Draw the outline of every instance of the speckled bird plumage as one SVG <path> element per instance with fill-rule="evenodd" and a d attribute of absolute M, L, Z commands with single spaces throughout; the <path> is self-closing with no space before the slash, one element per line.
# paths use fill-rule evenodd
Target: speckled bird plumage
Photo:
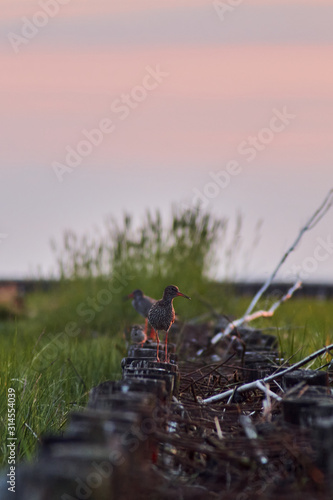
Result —
<path fill-rule="evenodd" d="M 159 300 L 151 306 L 148 315 L 148 320 L 151 325 L 157 333 L 157 342 L 159 345 L 158 331 L 161 330 L 165 331 L 168 335 L 168 332 L 173 323 L 175 319 L 175 311 L 173 305 L 173 299 L 178 296 L 182 296 L 189 299 L 191 298 L 179 291 L 178 287 L 174 285 L 170 285 L 165 288 L 162 299 Z M 165 359 L 167 359 L 167 348 L 166 346 L 165 355 L 166 353 Z M 165 344 L 167 345 L 167 335 L 166 336 Z M 157 359 L 159 359 L 158 356 L 158 348 L 157 351 Z"/>

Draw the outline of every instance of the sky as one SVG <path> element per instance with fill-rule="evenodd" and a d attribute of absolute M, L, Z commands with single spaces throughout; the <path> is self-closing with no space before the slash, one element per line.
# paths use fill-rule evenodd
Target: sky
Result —
<path fill-rule="evenodd" d="M 50 244 L 51 239 L 61 242 L 64 229 L 72 229 L 79 234 L 90 231 L 111 214 L 120 219 L 124 211 L 132 213 L 139 224 L 147 208 L 159 208 L 167 220 L 172 206 L 194 206 L 197 201 L 218 217 L 228 217 L 230 240 L 238 212 L 242 214 L 241 251 L 235 260 L 232 278 L 250 280 L 267 278 L 306 222 L 332 187 L 333 61 L 333 0 L 242 0 L 211 1 L 195 0 L 131 0 L 114 3 L 106 0 L 0 0 L 1 73 L 0 176 L 0 278 L 50 276 L 56 267 Z M 304 281 L 333 281 L 333 208 L 315 228 L 307 232 L 278 275 L 281 280 L 293 280 L 298 273 Z M 258 220 L 262 220 L 260 241 L 250 253 Z M 224 251 L 221 247 L 217 277 L 225 277 Z"/>

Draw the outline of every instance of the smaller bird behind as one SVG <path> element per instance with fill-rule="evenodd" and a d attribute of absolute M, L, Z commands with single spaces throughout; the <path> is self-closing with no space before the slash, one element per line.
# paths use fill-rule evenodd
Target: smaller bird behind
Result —
<path fill-rule="evenodd" d="M 143 347 L 143 345 L 147 340 L 147 336 L 142 326 L 140 325 L 133 325 L 131 332 L 131 339 L 132 343 L 139 344 Z"/>
<path fill-rule="evenodd" d="M 157 301 L 150 297 L 145 295 L 141 289 L 135 289 L 132 293 L 125 297 L 125 299 L 132 299 L 132 304 L 134 308 L 139 314 L 145 318 L 145 332 L 147 335 L 148 325 L 148 313 L 151 307 Z M 151 328 L 150 335 L 151 339 L 155 340 L 155 332 Z"/>
<path fill-rule="evenodd" d="M 191 300 L 188 296 L 179 291 L 178 287 L 174 285 L 170 285 L 165 288 L 162 298 L 152 305 L 148 313 L 148 320 L 149 322 L 156 332 L 157 346 L 157 361 L 159 361 L 159 338 L 158 331 L 162 330 L 166 332 L 165 343 L 165 362 L 167 362 L 167 346 L 168 332 L 173 323 L 175 319 L 175 311 L 173 305 L 173 299 L 178 296 L 181 296 Z"/>

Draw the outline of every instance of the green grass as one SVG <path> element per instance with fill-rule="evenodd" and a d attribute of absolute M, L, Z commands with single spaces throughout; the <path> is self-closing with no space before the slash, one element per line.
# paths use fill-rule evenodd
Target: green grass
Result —
<path fill-rule="evenodd" d="M 41 435 L 61 432 L 66 424 L 68 413 L 86 406 L 89 389 L 103 381 L 120 377 L 120 361 L 126 354 L 124 331 L 129 324 L 143 320 L 123 297 L 139 286 L 150 296 L 159 298 L 165 285 L 173 283 L 192 298 L 192 302 L 177 299 L 176 312 L 184 320 L 199 316 L 209 310 L 199 298 L 203 298 L 219 312 L 240 318 L 248 306 L 250 298 L 237 298 L 230 285 L 216 283 L 214 279 L 217 254 L 240 255 L 224 244 L 227 227 L 226 220 L 215 220 L 211 215 L 195 210 L 181 213 L 174 211 L 169 225 L 162 222 L 159 213 L 147 215 L 141 225 L 134 229 L 132 219 L 127 215 L 120 224 L 110 220 L 103 234 L 79 237 L 72 232 L 66 232 L 62 246 L 54 245 L 62 280 L 48 292 L 37 291 L 27 296 L 23 315 L 15 317 L 7 313 L 0 318 L 0 396 L 1 464 L 6 462 L 7 413 L 6 409 L 7 391 L 10 386 L 16 390 L 16 432 L 19 460 L 33 458 Z M 258 320 L 251 325 L 271 329 L 279 338 L 282 353 L 285 358 L 295 355 L 295 361 L 333 341 L 332 301 L 319 301 L 295 297 L 281 306 L 272 318 Z M 269 308 L 269 299 L 263 298 L 258 308 Z M 313 366 L 319 366 L 331 357 L 325 356 Z M 238 241 L 239 224 L 233 241 Z"/>
<path fill-rule="evenodd" d="M 28 319 L 17 323 L 1 323 L 0 335 L 2 347 L 0 356 L 1 426 L 1 454 L 3 461 L 6 456 L 5 440 L 7 436 L 6 405 L 8 387 L 14 388 L 16 393 L 16 435 L 18 442 L 18 459 L 31 458 L 35 452 L 37 443 L 42 434 L 60 432 L 66 422 L 68 412 L 78 409 L 86 404 L 89 389 L 104 380 L 120 377 L 120 361 L 125 352 L 124 342 L 120 334 L 115 336 L 83 333 L 74 338 L 67 338 L 56 346 L 51 336 L 47 338 L 42 333 L 42 324 L 35 320 Z M 45 359 L 44 355 L 52 344 L 52 350 Z"/>
<path fill-rule="evenodd" d="M 31 459 L 34 455 L 40 435 L 61 432 L 66 422 L 68 413 L 86 405 L 89 388 L 103 381 L 120 377 L 120 361 L 126 353 L 123 331 L 126 325 L 139 319 L 129 303 L 121 303 L 124 309 L 118 310 L 118 322 L 112 323 L 114 312 L 111 305 L 98 313 L 91 325 L 85 325 L 84 319 L 77 316 L 75 304 L 73 310 L 66 306 L 62 286 L 48 293 L 34 293 L 29 296 L 27 307 L 29 314 L 35 316 L 15 321 L 0 323 L 1 352 L 0 356 L 1 418 L 1 452 L 4 462 L 6 455 L 5 443 L 6 431 L 6 393 L 10 386 L 16 390 L 16 422 L 19 447 L 19 459 Z M 273 330 L 269 333 L 277 333 L 283 355 L 287 358 L 295 354 L 293 363 L 333 340 L 332 329 L 332 300 L 319 301 L 312 299 L 295 297 L 280 307 L 272 318 L 258 320 L 252 325 Z M 207 286 L 206 296 L 217 310 L 221 309 L 231 315 L 240 316 L 248 304 L 248 299 L 236 297 L 223 286 L 212 284 Z M 69 321 L 76 322 L 80 333 L 74 337 L 64 336 L 64 327 Z M 201 302 L 193 298 L 188 316 L 197 316 L 198 309 L 203 311 Z M 325 355 L 311 367 L 317 367 L 330 360 L 330 356 Z M 67 285 L 67 294 L 72 286 L 73 296 L 78 284 Z M 50 327 L 55 320 L 58 329 Z"/>
<path fill-rule="evenodd" d="M 277 333 L 279 339 L 281 352 L 286 357 L 294 356 L 291 362 L 295 362 L 302 359 L 311 353 L 322 348 L 326 345 L 333 343 L 333 300 L 317 300 L 309 298 L 301 298 L 303 299 L 292 298 L 289 302 L 285 303 L 272 319 L 272 325 L 279 329 Z M 331 360 L 330 354 L 325 354 L 311 365 L 311 368 L 317 368 L 322 365 Z"/>
<path fill-rule="evenodd" d="M 278 308 L 273 316 L 269 318 L 260 318 L 252 322 L 249 326 L 257 327 L 277 336 L 281 355 L 285 358 L 292 357 L 291 363 L 296 362 L 304 358 L 311 353 L 333 342 L 333 299 L 323 299 L 321 300 L 309 297 L 303 297 L 297 296 L 297 291 L 294 296 Z M 250 302 L 251 298 L 242 297 L 237 299 L 236 316 L 242 315 Z M 272 300 L 268 300 L 264 297 L 259 302 L 255 310 L 268 310 L 272 304 Z M 311 368 L 317 368 L 331 359 L 329 355 L 325 354 L 322 358 L 314 362 Z"/>

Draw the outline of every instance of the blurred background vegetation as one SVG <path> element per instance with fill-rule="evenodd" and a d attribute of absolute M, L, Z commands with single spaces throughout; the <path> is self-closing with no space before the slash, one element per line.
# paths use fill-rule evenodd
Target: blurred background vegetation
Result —
<path fill-rule="evenodd" d="M 34 454 L 41 435 L 60 431 L 66 423 L 68 412 L 85 406 L 90 388 L 105 380 L 121 378 L 120 361 L 126 354 L 125 329 L 132 323 L 144 321 L 123 298 L 136 288 L 140 288 L 151 297 L 160 298 L 166 285 L 175 284 L 192 299 L 191 303 L 179 299 L 175 305 L 177 313 L 183 321 L 196 318 L 208 312 L 206 301 L 219 313 L 237 317 L 244 313 L 250 298 L 235 296 L 232 283 L 234 264 L 236 259 L 249 259 L 260 236 L 260 221 L 253 232 L 253 241 L 245 244 L 242 239 L 242 217 L 238 216 L 232 228 L 226 219 L 220 219 L 198 208 L 182 209 L 173 208 L 169 222 L 163 221 L 160 212 L 148 212 L 140 225 L 135 226 L 132 216 L 126 214 L 120 222 L 112 218 L 107 219 L 103 228 L 92 235 L 79 236 L 73 231 L 66 231 L 62 243 L 52 242 L 60 278 L 45 291 L 41 288 L 24 296 L 24 307 L 0 307 L 0 385 L 1 459 L 4 464 L 6 457 L 6 403 L 8 386 L 16 389 L 17 429 L 19 459 L 30 459 Z M 281 349 L 285 357 L 295 354 L 294 361 L 328 343 L 332 334 L 332 301 L 301 298 L 296 296 L 279 309 L 271 320 L 257 320 L 254 326 L 268 328 L 279 337 Z M 222 283 L 217 280 L 217 266 L 220 258 L 224 263 L 227 279 Z M 263 297 L 257 308 L 268 308 L 272 298 Z"/>

